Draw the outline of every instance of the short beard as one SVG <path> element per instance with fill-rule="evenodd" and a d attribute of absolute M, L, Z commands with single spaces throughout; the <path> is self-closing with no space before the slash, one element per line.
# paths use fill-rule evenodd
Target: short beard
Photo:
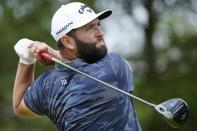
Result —
<path fill-rule="evenodd" d="M 103 38 L 98 39 L 98 41 L 99 41 L 103 40 L 104 44 L 103 46 L 102 44 L 102 46 L 98 48 L 97 46 L 96 48 L 96 42 L 92 43 L 90 43 L 84 42 L 78 39 L 74 36 L 73 35 L 74 40 L 75 40 L 79 56 L 79 58 L 84 60 L 85 62 L 90 63 L 88 64 L 94 63 L 101 59 L 105 57 L 108 51 L 104 41 Z"/>

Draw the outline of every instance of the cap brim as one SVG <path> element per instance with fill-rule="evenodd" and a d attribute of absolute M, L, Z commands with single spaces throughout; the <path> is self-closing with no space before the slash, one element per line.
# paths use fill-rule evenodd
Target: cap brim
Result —
<path fill-rule="evenodd" d="M 100 14 L 96 14 L 98 15 L 98 19 L 100 20 L 104 19 L 108 17 L 112 14 L 112 9 L 111 11 L 110 9 L 105 11 L 98 13 Z"/>
<path fill-rule="evenodd" d="M 109 9 L 110 10 L 103 11 L 97 14 L 93 17 L 84 22 L 77 26 L 73 27 L 73 29 L 76 29 L 81 27 L 92 21 L 97 18 L 100 20 L 104 19 L 111 15 L 112 13 L 113 12 Z"/>

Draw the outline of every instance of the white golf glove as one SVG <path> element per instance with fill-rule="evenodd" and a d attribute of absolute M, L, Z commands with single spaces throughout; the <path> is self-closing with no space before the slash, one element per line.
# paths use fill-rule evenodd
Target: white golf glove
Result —
<path fill-rule="evenodd" d="M 34 41 L 24 38 L 22 39 L 21 39 L 15 44 L 14 48 L 16 52 L 20 58 L 20 62 L 24 64 L 28 65 L 32 64 L 36 62 L 36 58 L 35 57 L 31 55 L 30 50 L 27 46 Z"/>

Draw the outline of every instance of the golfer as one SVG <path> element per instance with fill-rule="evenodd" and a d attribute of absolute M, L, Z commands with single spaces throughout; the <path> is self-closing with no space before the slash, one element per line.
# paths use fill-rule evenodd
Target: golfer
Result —
<path fill-rule="evenodd" d="M 13 93 L 13 107 L 16 114 L 25 117 L 37 117 L 45 115 L 49 117 L 51 121 L 55 124 L 60 131 L 142 131 L 137 119 L 135 108 L 133 102 L 129 97 L 110 88 L 100 85 L 99 83 L 72 71 L 60 65 L 55 64 L 55 69 L 44 73 L 34 80 L 35 60 L 44 65 L 52 63 L 38 55 L 39 51 L 44 51 L 50 54 L 71 66 L 94 77 L 110 84 L 118 88 L 127 92 L 134 92 L 132 70 L 128 63 L 119 55 L 115 53 L 108 53 L 105 43 L 103 38 L 104 34 L 100 26 L 100 20 L 101 20 L 111 15 L 112 11 L 110 9 L 97 14 L 85 4 L 77 2 L 73 2 L 66 5 L 62 5 L 56 12 L 53 17 L 51 23 L 51 33 L 56 41 L 59 50 L 54 50 L 45 43 L 34 41 L 27 39 L 22 39 L 17 42 L 14 48 L 20 58 L 15 81 Z"/>

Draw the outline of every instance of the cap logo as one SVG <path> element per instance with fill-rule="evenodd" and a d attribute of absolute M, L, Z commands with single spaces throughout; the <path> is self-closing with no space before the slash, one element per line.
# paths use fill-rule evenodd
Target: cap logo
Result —
<path fill-rule="evenodd" d="M 68 28 L 69 26 L 73 24 L 73 21 L 72 21 L 66 25 L 56 32 L 56 35 L 60 34 L 62 32 Z"/>
<path fill-rule="evenodd" d="M 87 5 L 81 5 L 79 11 L 78 11 L 80 14 L 83 14 L 84 13 L 84 11 L 88 11 L 89 13 L 92 13 L 92 10 Z M 86 8 L 87 8 L 87 9 Z M 85 10 L 86 9 L 86 10 Z"/>

